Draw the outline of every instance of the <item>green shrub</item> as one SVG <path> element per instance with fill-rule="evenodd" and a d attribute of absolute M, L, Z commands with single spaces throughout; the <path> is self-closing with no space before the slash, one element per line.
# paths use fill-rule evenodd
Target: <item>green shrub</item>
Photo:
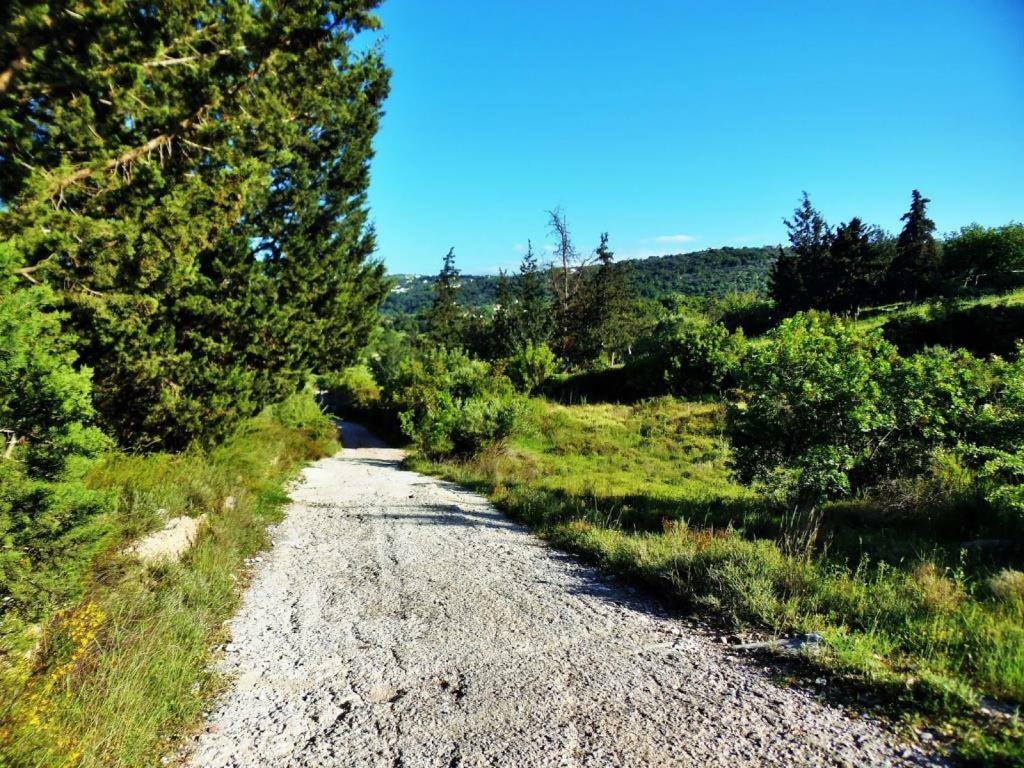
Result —
<path fill-rule="evenodd" d="M 532 392 L 552 376 L 556 367 L 556 359 L 554 354 L 546 343 L 541 342 L 537 344 L 529 343 L 516 349 L 508 363 L 507 372 L 514 384 L 522 391 L 528 393 Z"/>
<path fill-rule="evenodd" d="M 0 405 L 0 461 L 22 460 L 29 476 L 55 479 L 62 473 L 69 459 L 78 456 L 95 456 L 109 446 L 109 441 L 90 423 L 94 417 L 90 370 L 74 368 L 77 356 L 61 326 L 62 316 L 55 311 L 53 293 L 44 286 L 18 287 L 13 272 L 19 265 L 13 246 L 0 243 Z"/>
<path fill-rule="evenodd" d="M 812 312 L 791 317 L 768 336 L 768 343 L 752 348 L 739 372 L 739 399 L 729 410 L 728 429 L 735 451 L 735 465 L 742 480 L 764 485 L 787 501 L 810 505 L 851 493 L 853 477 L 864 472 L 883 438 L 896 427 L 891 399 L 885 385 L 898 358 L 895 348 L 877 333 L 864 331 L 831 316 Z"/>
<path fill-rule="evenodd" d="M 341 415 L 365 414 L 379 406 L 381 399 L 381 390 L 369 368 L 364 365 L 357 365 L 345 369 L 339 373 L 319 376 L 317 383 L 322 395 L 322 399 L 331 410 Z"/>
<path fill-rule="evenodd" d="M 743 356 L 746 346 L 742 332 L 730 333 L 723 324 L 713 322 L 704 315 L 690 312 L 682 314 L 659 324 L 652 335 L 639 344 L 637 350 L 638 362 L 628 367 L 632 375 L 646 377 L 656 389 L 659 381 L 664 387 L 648 394 L 671 394 L 679 396 L 692 396 L 721 391 L 726 385 Z"/>
<path fill-rule="evenodd" d="M 442 348 L 427 349 L 403 360 L 386 378 L 382 391 L 384 405 L 398 416 L 403 432 L 423 455 L 434 458 L 472 455 L 507 438 L 516 431 L 525 407 L 521 397 L 516 396 L 508 379 L 495 373 L 487 363 L 470 359 L 464 352 Z"/>
<path fill-rule="evenodd" d="M 728 430 L 736 452 L 736 467 L 742 479 L 764 485 L 780 500 L 805 506 L 863 491 L 897 478 L 913 478 L 932 471 L 937 452 L 968 452 L 968 444 L 979 437 L 998 388 L 999 366 L 985 363 L 965 352 L 931 348 L 905 359 L 877 330 L 868 330 L 832 316 L 810 313 L 789 318 L 750 353 L 739 374 L 739 400 L 730 408 Z"/>
<path fill-rule="evenodd" d="M 1024 267 L 1024 224 L 1011 223 L 1005 226 L 989 228 L 975 224 L 965 227 L 945 241 L 943 251 L 943 271 L 955 284 L 954 289 L 975 288 L 1003 288 L 1021 283 L 1021 271 Z"/>
<path fill-rule="evenodd" d="M 730 293 L 714 301 L 708 310 L 708 315 L 722 324 L 731 332 L 741 329 L 747 338 L 759 336 L 771 329 L 778 321 L 776 309 L 773 302 L 754 292 L 744 292 L 742 293 Z"/>
<path fill-rule="evenodd" d="M 927 346 L 938 345 L 954 348 L 964 348 L 977 356 L 995 355 L 1009 356 L 1015 354 L 1017 345 L 1024 337 L 1024 306 L 1008 304 L 981 304 L 959 308 L 954 304 L 941 304 L 929 308 L 923 312 L 910 312 L 887 321 L 882 328 L 885 336 L 905 354 L 917 351 Z"/>
<path fill-rule="evenodd" d="M 294 394 L 278 404 L 272 406 L 272 411 L 277 420 L 288 429 L 298 430 L 315 440 L 333 440 L 338 430 L 326 416 L 309 391 Z"/>

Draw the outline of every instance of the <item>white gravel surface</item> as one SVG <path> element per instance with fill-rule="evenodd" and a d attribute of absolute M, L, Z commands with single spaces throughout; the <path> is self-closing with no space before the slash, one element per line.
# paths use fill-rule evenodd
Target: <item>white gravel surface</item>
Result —
<path fill-rule="evenodd" d="M 234 679 L 189 751 L 190 766 L 516 766 L 859 766 L 924 764 L 929 759 L 902 744 L 881 724 L 824 703 L 806 691 L 779 688 L 762 672 L 671 617 L 630 590 L 544 545 L 479 497 L 447 483 L 399 469 L 400 452 L 383 447 L 359 426 L 345 425 L 345 450 L 306 469 L 283 522 L 273 531 L 273 549 L 261 556 L 220 667 Z"/>

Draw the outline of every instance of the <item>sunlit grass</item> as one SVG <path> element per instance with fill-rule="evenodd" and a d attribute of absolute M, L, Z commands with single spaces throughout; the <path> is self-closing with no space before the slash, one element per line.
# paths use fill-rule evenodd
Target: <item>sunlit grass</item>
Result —
<path fill-rule="evenodd" d="M 108 522 L 114 543 L 93 562 L 83 599 L 65 607 L 39 628 L 36 651 L 29 657 L 5 660 L 3 724 L 0 728 L 0 766 L 157 766 L 179 738 L 196 724 L 217 681 L 210 671 L 210 649 L 223 635 L 223 623 L 238 605 L 244 560 L 265 545 L 265 525 L 278 519 L 285 500 L 280 485 L 304 462 L 334 450 L 334 426 L 321 414 L 308 394 L 244 423 L 228 441 L 210 452 L 141 456 L 112 455 L 93 468 L 86 479 L 89 485 L 118 494 L 117 514 Z M 170 515 L 206 513 L 209 524 L 194 549 L 180 563 L 147 567 L 120 553 L 128 540 L 158 523 L 157 508 Z"/>
<path fill-rule="evenodd" d="M 857 683 L 877 689 L 955 739 L 964 753 L 986 764 L 1000 760 L 1013 765 L 1024 759 L 1024 736 L 1008 722 L 980 725 L 974 716 L 983 697 L 1018 705 L 1024 702 L 1024 601 L 1018 598 L 1016 576 L 1005 574 L 993 589 L 984 573 L 968 573 L 919 556 L 894 564 L 864 556 L 859 563 L 829 557 L 786 554 L 779 546 L 777 522 L 754 493 L 729 479 L 727 445 L 720 433 L 722 407 L 714 403 L 687 403 L 665 398 L 633 406 L 604 404 L 564 406 L 537 399 L 532 402 L 531 430 L 500 449 L 462 463 L 429 464 L 413 459 L 413 465 L 486 492 L 501 507 L 538 530 L 547 540 L 645 586 L 661 597 L 713 616 L 733 627 L 754 627 L 776 634 L 820 631 L 828 640 L 826 650 L 808 661 Z"/>

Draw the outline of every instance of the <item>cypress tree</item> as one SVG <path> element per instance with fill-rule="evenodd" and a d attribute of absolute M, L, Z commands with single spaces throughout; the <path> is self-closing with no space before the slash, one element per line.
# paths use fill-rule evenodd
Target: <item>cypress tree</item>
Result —
<path fill-rule="evenodd" d="M 930 200 L 923 197 L 916 188 L 912 193 L 910 210 L 901 217 L 904 226 L 897 239 L 895 255 L 889 276 L 893 294 L 899 298 L 914 298 L 932 288 L 940 266 L 940 256 L 934 236 L 935 224 L 927 215 L 926 208 Z"/>
<path fill-rule="evenodd" d="M 74 10 L 42 2 L 16 3 L 0 11 L 0 237 L 13 241 L 24 258 L 23 281 L 53 285 L 84 363 L 94 369 L 96 403 L 105 425 L 127 444 L 174 447 L 217 436 L 237 420 L 295 388 L 313 365 L 340 367 L 361 347 L 387 287 L 381 268 L 366 259 L 375 247 L 364 204 L 372 140 L 388 88 L 388 74 L 376 49 L 356 54 L 350 46 L 357 33 L 378 27 L 373 1 L 252 3 L 242 0 L 190 1 L 142 5 L 100 0 Z"/>
<path fill-rule="evenodd" d="M 434 284 L 434 298 L 426 319 L 426 331 L 429 338 L 436 343 L 451 348 L 460 346 L 462 341 L 461 326 L 461 314 L 457 300 L 459 289 L 459 271 L 455 265 L 454 248 L 451 248 L 444 258 L 442 268 Z"/>

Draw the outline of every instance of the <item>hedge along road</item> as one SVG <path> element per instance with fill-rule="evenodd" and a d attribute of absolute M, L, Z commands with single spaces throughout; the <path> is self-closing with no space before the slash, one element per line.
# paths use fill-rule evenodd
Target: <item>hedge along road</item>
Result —
<path fill-rule="evenodd" d="M 345 451 L 308 467 L 247 592 L 220 667 L 234 678 L 190 750 L 191 766 L 617 766 L 919 765 L 930 762 L 876 722 L 855 717 L 800 690 L 779 688 L 762 673 L 622 586 L 546 546 L 478 496 L 444 482 L 400 469 L 401 452 L 386 448 L 358 425 L 344 425 Z"/>

